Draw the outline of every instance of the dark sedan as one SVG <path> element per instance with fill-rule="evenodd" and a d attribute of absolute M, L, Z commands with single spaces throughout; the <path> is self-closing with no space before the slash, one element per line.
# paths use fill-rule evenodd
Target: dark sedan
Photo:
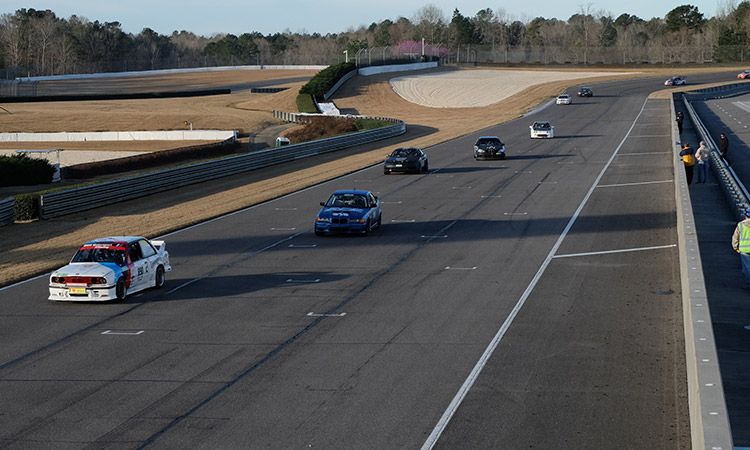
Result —
<path fill-rule="evenodd" d="M 387 158 L 384 163 L 384 174 L 389 174 L 393 172 L 405 172 L 424 173 L 428 171 L 428 159 L 426 154 L 419 148 L 396 148 Z"/>
<path fill-rule="evenodd" d="M 506 148 L 502 141 L 496 136 L 480 136 L 474 146 L 474 159 L 506 159 Z"/>
<path fill-rule="evenodd" d="M 581 97 L 593 97 L 593 90 L 589 87 L 581 87 L 578 92 L 578 96 Z"/>

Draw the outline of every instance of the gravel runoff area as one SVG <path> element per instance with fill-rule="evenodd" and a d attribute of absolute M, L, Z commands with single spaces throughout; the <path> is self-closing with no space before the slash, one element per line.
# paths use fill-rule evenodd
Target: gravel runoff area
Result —
<path fill-rule="evenodd" d="M 416 73 L 393 78 L 390 83 L 394 91 L 407 101 L 432 108 L 457 108 L 480 107 L 491 105 L 519 93 L 532 86 L 559 81 L 570 81 L 605 76 L 630 75 L 634 72 L 581 72 L 559 71 L 507 70 L 479 70 L 444 71 L 427 74 Z"/>
<path fill-rule="evenodd" d="M 455 109 L 425 107 L 409 102 L 397 95 L 390 86 L 389 79 L 406 73 L 397 73 L 368 77 L 357 77 L 345 84 L 334 99 L 342 112 L 357 112 L 362 114 L 385 115 L 402 119 L 408 123 L 407 135 L 349 151 L 343 151 L 316 165 L 299 163 L 265 170 L 266 177 L 250 174 L 218 180 L 136 200 L 54 219 L 24 224 L 13 224 L 0 228 L 0 286 L 51 270 L 67 262 L 80 243 L 95 237 L 110 235 L 140 235 L 152 237 L 271 199 L 381 162 L 395 147 L 411 145 L 425 147 L 519 117 L 563 90 L 576 84 L 575 80 L 557 81 L 530 87 L 520 93 L 486 107 L 462 108 L 459 115 Z M 643 71 L 639 76 L 668 76 L 672 69 Z M 605 76 L 585 79 L 587 83 L 622 79 L 623 75 Z M 659 83 L 654 86 L 655 92 L 664 89 Z M 716 67 L 701 71 L 716 72 Z M 281 95 L 290 96 L 288 90 Z M 680 70 L 687 75 L 693 72 Z"/>

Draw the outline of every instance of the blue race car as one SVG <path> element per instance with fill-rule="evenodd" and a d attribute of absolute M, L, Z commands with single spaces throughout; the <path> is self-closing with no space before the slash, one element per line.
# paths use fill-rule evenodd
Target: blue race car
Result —
<path fill-rule="evenodd" d="M 360 233 L 366 235 L 372 230 L 381 226 L 381 217 L 382 213 L 379 199 L 370 192 L 362 190 L 340 190 L 334 192 L 327 201 L 319 203 L 323 206 L 315 221 L 314 230 L 316 235 L 324 235 L 338 232 L 345 233 Z"/>

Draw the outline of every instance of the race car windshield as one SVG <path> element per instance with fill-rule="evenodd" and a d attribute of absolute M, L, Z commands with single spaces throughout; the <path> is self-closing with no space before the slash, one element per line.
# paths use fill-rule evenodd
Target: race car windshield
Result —
<path fill-rule="evenodd" d="M 406 149 L 400 148 L 400 149 L 393 150 L 395 151 L 390 155 L 393 157 L 405 157 L 409 156 L 412 152 L 408 149 Z"/>
<path fill-rule="evenodd" d="M 89 262 L 110 263 L 114 263 L 120 266 L 124 266 L 126 263 L 125 253 L 121 250 L 106 248 L 81 248 L 73 258 L 72 262 Z"/>
<path fill-rule="evenodd" d="M 361 208 L 367 208 L 367 201 L 366 197 L 362 195 L 346 194 L 333 194 L 326 205 L 329 206 L 338 207 Z"/>
<path fill-rule="evenodd" d="M 549 130 L 551 126 L 550 125 L 550 124 L 545 122 L 543 123 L 535 123 L 533 126 L 534 130 Z"/>
<path fill-rule="evenodd" d="M 480 147 L 483 146 L 498 146 L 502 145 L 501 141 L 499 139 L 493 138 L 480 138 L 476 143 L 476 145 Z"/>

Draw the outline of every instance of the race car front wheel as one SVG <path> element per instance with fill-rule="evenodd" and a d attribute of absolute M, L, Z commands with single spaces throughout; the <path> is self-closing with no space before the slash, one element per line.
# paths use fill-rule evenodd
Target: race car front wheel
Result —
<path fill-rule="evenodd" d="M 155 275 L 155 283 L 154 288 L 158 289 L 163 287 L 165 282 L 165 272 L 163 266 L 158 266 Z"/>
<path fill-rule="evenodd" d="M 122 301 L 125 299 L 126 295 L 126 291 L 125 282 L 124 278 L 120 278 L 117 282 L 116 287 L 116 297 L 117 301 Z"/>

